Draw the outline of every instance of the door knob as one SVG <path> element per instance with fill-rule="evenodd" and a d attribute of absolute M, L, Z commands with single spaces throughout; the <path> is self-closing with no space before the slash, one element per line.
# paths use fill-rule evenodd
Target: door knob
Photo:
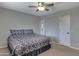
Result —
<path fill-rule="evenodd" d="M 67 34 L 70 34 L 68 31 Z"/>

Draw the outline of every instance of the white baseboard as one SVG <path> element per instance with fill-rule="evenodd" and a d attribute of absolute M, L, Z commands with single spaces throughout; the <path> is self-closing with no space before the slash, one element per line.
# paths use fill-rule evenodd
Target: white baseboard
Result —
<path fill-rule="evenodd" d="M 79 48 L 77 48 L 72 46 L 68 46 L 58 43 L 54 43 L 56 44 L 65 46 L 76 50 L 79 50 Z"/>
<path fill-rule="evenodd" d="M 79 48 L 73 47 L 74 46 L 69 46 L 69 47 L 74 49 L 79 50 Z"/>

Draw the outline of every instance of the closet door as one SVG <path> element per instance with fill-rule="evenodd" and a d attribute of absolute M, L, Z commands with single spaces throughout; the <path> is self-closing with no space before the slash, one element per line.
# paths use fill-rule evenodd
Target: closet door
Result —
<path fill-rule="evenodd" d="M 70 15 L 66 15 L 66 16 L 59 17 L 59 40 L 60 44 L 68 46 L 70 46 Z"/>

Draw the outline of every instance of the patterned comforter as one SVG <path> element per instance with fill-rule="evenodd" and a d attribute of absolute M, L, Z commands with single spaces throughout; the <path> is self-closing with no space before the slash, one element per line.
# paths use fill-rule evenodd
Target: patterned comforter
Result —
<path fill-rule="evenodd" d="M 8 39 L 8 43 L 9 45 L 12 50 L 12 52 L 16 54 L 17 55 L 22 55 L 26 53 L 29 53 L 30 52 L 38 49 L 49 44 L 50 43 L 50 39 L 48 37 L 36 34 L 23 34 L 25 35 L 20 34 L 16 35 L 18 36 L 14 35 L 10 35 Z"/>

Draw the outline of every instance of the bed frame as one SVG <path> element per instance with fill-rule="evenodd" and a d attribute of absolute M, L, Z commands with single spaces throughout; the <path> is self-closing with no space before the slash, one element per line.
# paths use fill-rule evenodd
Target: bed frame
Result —
<path fill-rule="evenodd" d="M 22 56 L 36 56 L 45 51 L 49 49 L 50 47 L 51 49 L 51 44 L 49 44 L 41 48 L 28 53 L 29 54 L 25 54 Z M 8 43 L 8 48 L 11 54 L 12 54 L 12 50 L 9 45 Z M 17 56 L 14 52 L 12 56 Z"/>

